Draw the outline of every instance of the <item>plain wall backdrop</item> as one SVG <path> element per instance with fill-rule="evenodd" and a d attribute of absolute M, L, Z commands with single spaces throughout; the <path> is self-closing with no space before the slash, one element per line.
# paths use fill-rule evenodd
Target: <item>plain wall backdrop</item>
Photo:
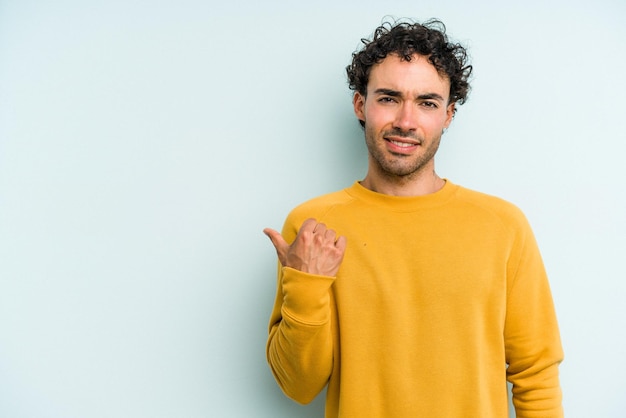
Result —
<path fill-rule="evenodd" d="M 0 416 L 8 418 L 323 417 L 323 396 L 302 407 L 285 398 L 273 380 L 265 359 L 267 325 L 275 291 L 276 255 L 262 228 L 280 228 L 290 208 L 309 198 L 348 186 L 365 175 L 366 153 L 360 128 L 353 115 L 344 69 L 362 37 L 368 37 L 385 16 L 443 19 L 452 38 L 469 46 L 475 71 L 472 93 L 444 137 L 437 161 L 439 174 L 459 184 L 508 199 L 522 208 L 533 225 L 551 280 L 567 358 L 560 368 L 567 417 L 610 418 L 626 415 L 622 381 L 626 370 L 626 288 L 623 261 L 626 253 L 625 84 L 626 4 L 622 0 L 514 2 L 321 0 L 316 2 L 163 0 L 158 1 L 0 0 Z"/>

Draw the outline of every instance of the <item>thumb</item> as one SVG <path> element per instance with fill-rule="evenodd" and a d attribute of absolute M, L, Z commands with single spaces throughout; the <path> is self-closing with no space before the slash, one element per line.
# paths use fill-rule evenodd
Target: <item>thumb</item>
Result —
<path fill-rule="evenodd" d="M 264 234 L 269 237 L 276 250 L 279 260 L 284 267 L 286 260 L 285 255 L 287 252 L 289 246 L 282 236 L 279 232 L 270 228 L 265 228 L 263 231 Z"/>

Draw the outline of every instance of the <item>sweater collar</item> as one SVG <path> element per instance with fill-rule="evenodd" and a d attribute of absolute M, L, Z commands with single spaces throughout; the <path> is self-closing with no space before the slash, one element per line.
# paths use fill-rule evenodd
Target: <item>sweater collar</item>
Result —
<path fill-rule="evenodd" d="M 386 209 L 398 212 L 408 212 L 440 206 L 449 201 L 460 187 L 445 179 L 445 183 L 443 187 L 436 192 L 426 195 L 410 197 L 400 196 L 392 196 L 372 191 L 364 187 L 357 181 L 345 191 L 352 197 L 373 205 L 385 207 Z"/>

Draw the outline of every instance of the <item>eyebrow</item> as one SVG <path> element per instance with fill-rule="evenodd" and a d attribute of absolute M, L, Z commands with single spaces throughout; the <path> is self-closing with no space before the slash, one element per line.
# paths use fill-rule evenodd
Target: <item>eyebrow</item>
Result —
<path fill-rule="evenodd" d="M 385 88 L 379 88 L 374 91 L 375 94 L 391 96 L 392 97 L 400 97 L 403 95 L 398 91 L 394 90 Z"/>
<path fill-rule="evenodd" d="M 443 102 L 444 100 L 444 98 L 440 95 L 436 93 L 426 93 L 428 94 L 423 94 L 418 96 L 418 99 L 423 100 L 437 100 Z"/>
<path fill-rule="evenodd" d="M 374 91 L 375 94 L 386 95 L 392 97 L 402 97 L 402 93 L 398 91 L 390 89 L 384 88 L 379 88 Z M 442 102 L 445 100 L 440 94 L 436 93 L 426 93 L 417 96 L 417 99 L 422 100 L 438 100 Z"/>

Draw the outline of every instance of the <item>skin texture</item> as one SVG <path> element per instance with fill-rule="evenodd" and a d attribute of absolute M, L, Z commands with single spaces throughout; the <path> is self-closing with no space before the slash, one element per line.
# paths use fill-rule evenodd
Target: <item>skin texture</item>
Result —
<path fill-rule="evenodd" d="M 438 149 L 442 133 L 451 123 L 454 113 L 454 103 L 449 103 L 450 84 L 448 79 L 440 75 L 426 57 L 415 55 L 409 62 L 392 53 L 382 61 L 372 67 L 366 96 L 356 92 L 353 101 L 355 116 L 365 124 L 365 139 L 369 154 L 367 175 L 361 183 L 366 188 L 384 194 L 400 196 L 414 196 L 432 193 L 443 187 L 444 181 L 434 172 L 434 157 Z M 337 237 L 335 231 L 312 219 L 308 219 L 301 227 L 294 242 L 289 245 L 278 231 L 268 228 L 263 231 L 272 241 L 281 264 L 307 273 L 329 276 L 336 276 L 345 252 L 347 242 L 344 236 Z"/>
<path fill-rule="evenodd" d="M 336 276 L 344 256 L 346 245 L 346 238 L 342 236 L 337 237 L 335 231 L 326 227 L 323 223 L 319 223 L 313 219 L 308 219 L 302 225 L 294 242 L 290 245 L 286 242 L 280 233 L 270 228 L 264 229 L 264 233 L 270 238 L 276 250 L 280 262 L 283 266 L 293 268 L 307 273 L 326 276 Z"/>
<path fill-rule="evenodd" d="M 436 175 L 434 168 L 434 157 L 438 149 L 442 133 L 451 123 L 454 113 L 454 103 L 448 103 L 450 86 L 448 78 L 442 78 L 426 57 L 416 55 L 409 61 L 402 60 L 398 55 L 390 55 L 381 62 L 372 67 L 366 97 L 356 91 L 353 101 L 354 111 L 358 119 L 365 122 L 365 138 L 369 154 L 368 172 L 361 184 L 368 189 L 385 194 L 403 196 L 413 196 L 432 193 L 443 187 L 444 181 Z"/>

